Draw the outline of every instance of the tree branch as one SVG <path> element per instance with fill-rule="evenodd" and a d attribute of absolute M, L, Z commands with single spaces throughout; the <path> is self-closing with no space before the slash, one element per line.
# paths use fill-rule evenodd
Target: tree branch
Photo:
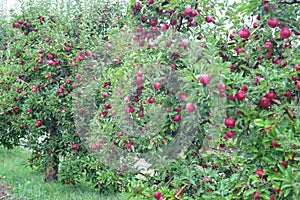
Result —
<path fill-rule="evenodd" d="M 289 5 L 300 3 L 300 1 L 298 0 L 294 0 L 292 1 L 288 2 L 290 1 L 286 2 L 288 1 L 278 2 L 278 4 L 289 4 L 291 4 Z"/>

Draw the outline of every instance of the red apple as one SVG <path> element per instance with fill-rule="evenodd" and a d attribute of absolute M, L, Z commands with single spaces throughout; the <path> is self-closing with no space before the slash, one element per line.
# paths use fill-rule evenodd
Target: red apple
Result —
<path fill-rule="evenodd" d="M 200 76 L 199 79 L 200 83 L 204 85 L 207 85 L 211 80 L 211 76 L 207 74 L 204 74 Z"/>
<path fill-rule="evenodd" d="M 140 76 L 139 75 L 136 79 L 136 84 L 139 85 L 143 83 L 142 77 Z"/>
<path fill-rule="evenodd" d="M 264 46 L 264 47 L 268 49 L 272 49 L 272 43 L 269 41 L 267 41 Z"/>
<path fill-rule="evenodd" d="M 191 103 L 187 103 L 186 106 L 186 110 L 191 113 L 195 111 L 195 106 Z"/>
<path fill-rule="evenodd" d="M 246 96 L 246 94 L 243 90 L 239 90 L 236 94 L 235 96 L 240 100 L 244 100 Z"/>
<path fill-rule="evenodd" d="M 160 90 L 161 86 L 162 85 L 158 82 L 155 82 L 153 85 L 154 90 Z"/>
<path fill-rule="evenodd" d="M 285 94 L 283 95 L 287 97 L 291 97 L 292 95 L 291 91 L 289 90 L 287 90 Z"/>
<path fill-rule="evenodd" d="M 177 122 L 181 120 L 181 118 L 180 114 L 176 114 L 175 116 L 174 114 L 174 121 Z"/>
<path fill-rule="evenodd" d="M 269 18 L 267 23 L 271 28 L 275 28 L 278 24 L 279 23 L 278 18 L 272 18 L 274 19 L 270 18 Z"/>
<path fill-rule="evenodd" d="M 228 94 L 229 99 L 233 101 L 235 100 L 235 95 L 231 94 Z"/>
<path fill-rule="evenodd" d="M 267 92 L 265 96 L 270 99 L 274 99 L 276 95 L 276 93 L 272 91 L 268 92 Z"/>
<path fill-rule="evenodd" d="M 31 114 L 33 111 L 31 108 L 27 108 L 27 111 Z"/>
<path fill-rule="evenodd" d="M 148 103 L 154 103 L 155 101 L 155 99 L 154 98 L 150 98 L 149 100 L 148 98 Z"/>
<path fill-rule="evenodd" d="M 161 193 L 158 191 L 156 191 L 153 195 L 154 198 L 159 199 L 161 197 Z"/>
<path fill-rule="evenodd" d="M 262 169 L 257 169 L 255 172 L 255 174 L 257 174 L 259 178 L 263 178 L 262 177 L 264 170 Z"/>
<path fill-rule="evenodd" d="M 236 132 L 226 132 L 225 138 L 228 139 L 234 137 L 235 133 Z"/>
<path fill-rule="evenodd" d="M 192 17 L 196 17 L 198 14 L 198 12 L 195 8 L 192 12 Z"/>
<path fill-rule="evenodd" d="M 259 200 L 260 198 L 260 192 L 258 191 L 256 191 L 255 198 L 255 200 Z"/>
<path fill-rule="evenodd" d="M 148 0 L 147 4 L 148 3 L 150 5 L 154 3 L 154 0 Z"/>
<path fill-rule="evenodd" d="M 291 32 L 289 28 L 282 28 L 280 31 L 280 37 L 281 39 L 285 38 L 289 38 L 291 36 Z"/>
<path fill-rule="evenodd" d="M 260 101 L 260 105 L 264 108 L 268 108 L 271 104 L 271 102 L 269 98 L 265 97 L 263 97 Z"/>
<path fill-rule="evenodd" d="M 13 23 L 13 28 L 17 28 L 21 25 L 17 22 Z"/>
<path fill-rule="evenodd" d="M 213 21 L 213 17 L 211 16 L 207 16 L 206 18 L 206 22 L 209 23 L 211 23 Z"/>
<path fill-rule="evenodd" d="M 245 39 L 249 38 L 250 34 L 250 31 L 248 29 L 244 28 L 240 30 L 238 34 L 240 37 Z"/>
<path fill-rule="evenodd" d="M 185 8 L 184 14 L 185 16 L 190 15 L 191 17 L 192 13 L 192 9 L 190 7 L 186 7 L 188 8 Z"/>
<path fill-rule="evenodd" d="M 161 30 L 168 30 L 169 28 L 168 24 L 165 23 L 161 25 Z"/>
<path fill-rule="evenodd" d="M 226 126 L 227 127 L 235 127 L 235 123 L 236 119 L 234 118 L 228 118 L 226 119 L 225 119 L 224 123 Z"/>

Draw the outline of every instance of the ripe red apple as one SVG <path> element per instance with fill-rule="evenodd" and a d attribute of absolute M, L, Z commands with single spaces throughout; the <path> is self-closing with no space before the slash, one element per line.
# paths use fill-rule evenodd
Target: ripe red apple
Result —
<path fill-rule="evenodd" d="M 246 94 L 243 90 L 239 90 L 236 94 L 235 96 L 240 100 L 244 100 L 246 96 Z"/>
<path fill-rule="evenodd" d="M 291 97 L 292 95 L 291 91 L 289 90 L 287 90 L 285 94 L 283 95 L 287 97 Z"/>
<path fill-rule="evenodd" d="M 158 82 L 155 82 L 153 85 L 154 90 L 160 90 L 161 86 L 162 85 Z"/>
<path fill-rule="evenodd" d="M 226 132 L 225 137 L 225 139 L 229 139 L 233 137 L 234 137 L 235 133 L 236 132 Z"/>
<path fill-rule="evenodd" d="M 245 52 L 245 50 L 241 48 L 237 49 L 237 51 L 238 55 L 239 54 L 243 52 Z"/>
<path fill-rule="evenodd" d="M 17 22 L 13 23 L 13 28 L 17 28 L 21 25 Z"/>
<path fill-rule="evenodd" d="M 264 170 L 262 169 L 257 169 L 255 172 L 255 174 L 257 174 L 259 178 L 263 178 L 262 177 Z"/>
<path fill-rule="evenodd" d="M 148 103 L 154 103 L 155 101 L 155 99 L 154 98 L 150 98 L 149 100 L 148 98 Z"/>
<path fill-rule="evenodd" d="M 135 3 L 134 6 L 135 9 L 140 9 L 141 6 L 140 3 Z"/>
<path fill-rule="evenodd" d="M 137 25 L 137 30 L 138 32 L 142 32 L 143 31 L 143 27 L 139 25 L 138 27 Z M 133 38 L 134 40 L 138 40 L 140 38 L 136 35 L 134 35 Z"/>
<path fill-rule="evenodd" d="M 109 95 L 107 94 L 109 93 L 106 92 L 102 93 L 103 98 L 104 97 L 107 97 Z"/>
<path fill-rule="evenodd" d="M 186 106 L 186 110 L 191 113 L 195 111 L 195 106 L 191 103 L 187 103 Z"/>
<path fill-rule="evenodd" d="M 287 166 L 287 164 L 285 160 L 282 160 L 280 163 L 282 166 L 286 168 Z M 280 189 L 279 190 L 280 192 Z"/>
<path fill-rule="evenodd" d="M 137 85 L 139 85 L 143 83 L 143 81 L 141 76 L 139 76 L 135 79 L 137 80 L 135 81 Z"/>
<path fill-rule="evenodd" d="M 174 114 L 174 121 L 177 122 L 181 120 L 181 118 L 180 114 L 176 114 L 175 116 Z"/>
<path fill-rule="evenodd" d="M 39 86 L 35 85 L 32 87 L 32 92 L 36 92 L 38 87 Z"/>
<path fill-rule="evenodd" d="M 235 99 L 235 95 L 231 94 L 228 94 L 229 99 L 232 101 L 236 100 Z"/>
<path fill-rule="evenodd" d="M 195 8 L 192 12 L 192 17 L 196 17 L 198 14 L 198 12 Z"/>
<path fill-rule="evenodd" d="M 148 0 L 147 4 L 148 3 L 150 5 L 154 3 L 154 0 Z"/>
<path fill-rule="evenodd" d="M 205 177 L 202 179 L 202 184 L 209 183 L 209 179 Z"/>
<path fill-rule="evenodd" d="M 300 69 L 298 64 L 295 64 L 295 71 L 300 71 Z"/>
<path fill-rule="evenodd" d="M 213 21 L 213 17 L 211 16 L 207 16 L 206 18 L 206 22 L 209 23 L 211 23 Z"/>
<path fill-rule="evenodd" d="M 178 105 L 175 109 L 175 111 L 179 113 L 180 111 L 181 113 L 181 109 Z"/>
<path fill-rule="evenodd" d="M 73 149 L 78 150 L 80 149 L 78 148 L 80 148 L 78 144 L 73 144 L 72 147 Z"/>
<path fill-rule="evenodd" d="M 226 91 L 226 85 L 223 85 L 219 83 L 220 84 L 217 84 L 216 88 L 218 89 L 220 93 L 222 93 Z"/>
<path fill-rule="evenodd" d="M 246 93 L 248 90 L 247 86 L 243 84 L 242 87 L 242 89 L 240 89 Z"/>
<path fill-rule="evenodd" d="M 281 39 L 285 38 L 289 38 L 291 36 L 291 32 L 289 28 L 282 28 L 280 31 L 280 37 Z"/>
<path fill-rule="evenodd" d="M 240 30 L 238 34 L 240 37 L 245 39 L 249 38 L 250 34 L 250 31 L 248 29 L 244 28 Z"/>
<path fill-rule="evenodd" d="M 264 47 L 268 49 L 272 49 L 272 42 L 268 41 L 267 41 L 264 46 Z"/>
<path fill-rule="evenodd" d="M 155 191 L 157 192 L 154 192 L 153 197 L 157 199 L 159 199 L 161 197 L 161 193 L 159 191 Z"/>
<path fill-rule="evenodd" d="M 267 23 L 271 28 L 275 28 L 278 24 L 279 23 L 278 18 L 272 18 L 274 19 L 270 18 L 269 18 L 267 22 Z"/>
<path fill-rule="evenodd" d="M 236 119 L 234 118 L 229 118 L 225 119 L 224 123 L 226 127 L 235 127 L 235 125 Z"/>
<path fill-rule="evenodd" d="M 33 111 L 31 108 L 27 108 L 27 111 L 31 114 Z"/>
<path fill-rule="evenodd" d="M 158 31 L 158 30 L 157 26 L 152 26 L 151 29 L 153 33 L 157 33 Z"/>
<path fill-rule="evenodd" d="M 255 198 L 255 200 L 259 200 L 260 198 L 260 192 L 258 191 L 256 191 Z"/>
<path fill-rule="evenodd" d="M 257 20 L 260 20 L 261 18 L 259 13 L 256 17 Z"/>
<path fill-rule="evenodd" d="M 153 26 L 157 25 L 157 20 L 155 19 L 151 19 L 150 24 Z"/>
<path fill-rule="evenodd" d="M 98 181 L 98 183 L 96 183 L 100 186 L 104 184 L 103 183 L 102 181 Z"/>
<path fill-rule="evenodd" d="M 176 25 L 177 24 L 177 20 L 173 18 L 172 20 L 171 18 L 170 24 L 172 25 Z"/>
<path fill-rule="evenodd" d="M 269 98 L 265 97 L 263 97 L 260 101 L 260 103 L 261 107 L 266 108 L 268 108 L 271 104 L 271 102 Z"/>
<path fill-rule="evenodd" d="M 165 23 L 161 25 L 161 30 L 168 30 L 169 28 L 168 24 Z"/>
<path fill-rule="evenodd" d="M 274 140 L 272 140 L 271 143 L 271 147 L 274 147 L 275 148 L 280 146 L 280 144 L 279 144 Z"/>
<path fill-rule="evenodd" d="M 207 74 L 204 74 L 200 76 L 199 79 L 200 83 L 204 85 L 207 85 L 211 80 L 211 76 Z"/>
<path fill-rule="evenodd" d="M 191 17 L 192 13 L 192 9 L 189 7 L 187 7 L 186 9 L 185 7 L 184 16 L 190 15 Z"/>
<path fill-rule="evenodd" d="M 69 46 L 65 47 L 66 52 L 67 51 L 70 51 L 72 49 L 70 48 L 72 47 Z"/>
<path fill-rule="evenodd" d="M 276 95 L 276 93 L 272 91 L 268 91 L 270 92 L 267 92 L 265 96 L 270 99 L 274 99 Z"/>

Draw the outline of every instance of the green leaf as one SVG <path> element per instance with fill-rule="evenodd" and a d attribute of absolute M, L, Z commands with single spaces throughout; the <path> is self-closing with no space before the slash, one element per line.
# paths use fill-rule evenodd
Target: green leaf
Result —
<path fill-rule="evenodd" d="M 261 119 L 255 119 L 254 122 L 257 126 L 262 127 L 266 127 L 267 126 L 265 121 Z"/>

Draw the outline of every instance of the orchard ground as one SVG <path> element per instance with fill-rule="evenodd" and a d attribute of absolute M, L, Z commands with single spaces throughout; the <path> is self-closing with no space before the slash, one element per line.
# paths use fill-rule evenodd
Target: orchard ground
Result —
<path fill-rule="evenodd" d="M 99 193 L 99 190 L 94 190 L 87 186 L 83 184 L 67 185 L 62 185 L 59 183 L 54 183 L 44 184 L 44 178 L 45 174 L 29 167 L 26 160 L 30 154 L 30 152 L 22 147 L 18 147 L 12 150 L 7 150 L 0 146 L 0 199 L 25 200 L 39 200 L 43 199 L 48 200 L 67 200 L 77 199 L 92 200 L 100 199 L 103 200 L 122 200 L 125 198 L 120 195 Z M 8 198 L 3 198 L 6 196 Z"/>

